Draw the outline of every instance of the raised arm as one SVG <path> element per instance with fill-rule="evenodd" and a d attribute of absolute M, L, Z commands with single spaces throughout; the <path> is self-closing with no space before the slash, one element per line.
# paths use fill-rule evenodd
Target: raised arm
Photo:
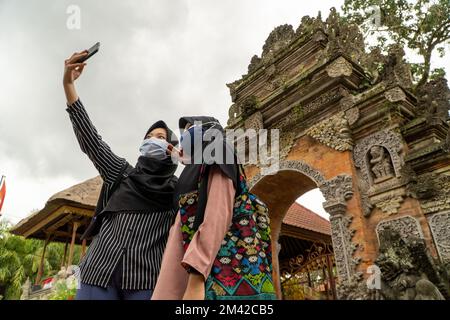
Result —
<path fill-rule="evenodd" d="M 76 61 L 87 52 L 74 53 L 70 58 L 65 61 L 65 66 L 63 82 L 64 89 L 67 101 L 67 106 L 66 110 L 69 114 L 73 127 L 76 136 L 82 151 L 91 159 L 104 181 L 114 181 L 125 163 L 125 159 L 117 156 L 110 148 L 98 133 L 91 121 L 81 101 L 78 97 L 75 87 L 74 82 L 82 73 L 85 63 L 76 63 Z"/>

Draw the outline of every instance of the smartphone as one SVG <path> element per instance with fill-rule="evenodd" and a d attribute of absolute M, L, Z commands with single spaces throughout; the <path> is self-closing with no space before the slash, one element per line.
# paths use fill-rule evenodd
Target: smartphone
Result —
<path fill-rule="evenodd" d="M 177 149 L 177 148 L 170 144 L 169 143 L 167 151 L 168 155 L 172 157 L 172 159 L 177 159 L 177 160 L 182 158 L 183 154 L 182 150 Z"/>
<path fill-rule="evenodd" d="M 81 58 L 77 61 L 77 63 L 81 63 L 85 61 L 91 57 L 96 53 L 98 52 L 100 46 L 100 42 L 95 43 L 92 47 L 88 49 L 88 54 L 85 56 Z"/>

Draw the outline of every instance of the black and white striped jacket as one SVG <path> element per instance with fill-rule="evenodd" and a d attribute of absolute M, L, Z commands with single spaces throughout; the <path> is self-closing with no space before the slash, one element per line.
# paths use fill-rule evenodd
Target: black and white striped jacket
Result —
<path fill-rule="evenodd" d="M 120 212 L 106 215 L 98 222 L 98 214 L 110 198 L 114 183 L 129 165 L 125 159 L 117 156 L 103 140 L 90 120 L 82 103 L 79 99 L 67 108 L 74 131 L 82 151 L 87 154 L 99 172 L 104 182 L 96 214 L 84 237 L 94 236 L 86 254 L 80 263 L 81 281 L 87 284 L 106 287 L 110 284 L 111 277 L 118 264 L 122 262 L 122 289 L 139 290 L 146 290 L 154 288 L 160 268 L 169 230 L 173 222 L 175 215 L 174 211 L 156 213 L 144 212 Z"/>

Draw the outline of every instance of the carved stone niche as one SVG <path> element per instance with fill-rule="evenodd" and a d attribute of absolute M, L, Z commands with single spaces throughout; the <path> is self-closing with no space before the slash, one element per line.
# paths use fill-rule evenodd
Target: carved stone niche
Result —
<path fill-rule="evenodd" d="M 438 213 L 428 216 L 428 221 L 432 234 L 440 259 L 442 263 L 450 263 L 450 211 L 446 212 Z"/>
<path fill-rule="evenodd" d="M 356 167 L 360 168 L 363 178 L 371 185 L 384 181 L 392 177 L 400 178 L 401 176 L 400 170 L 403 164 L 402 153 L 403 146 L 402 139 L 398 134 L 390 130 L 386 130 L 377 132 L 361 140 L 356 144 L 353 155 Z"/>
<path fill-rule="evenodd" d="M 411 216 L 403 216 L 403 217 L 380 221 L 376 227 L 376 231 L 378 240 L 380 241 L 380 236 L 381 232 L 387 228 L 389 228 L 399 233 L 402 239 L 406 239 L 411 236 L 423 239 L 423 234 L 418 220 Z"/>
<path fill-rule="evenodd" d="M 403 187 L 404 183 L 402 179 L 401 172 L 404 163 L 402 151 L 403 149 L 403 143 L 400 135 L 390 130 L 384 130 L 373 134 L 361 140 L 356 144 L 353 154 L 355 166 L 360 169 L 360 186 L 364 211 L 364 215 L 368 216 L 374 206 L 378 207 L 388 214 L 396 213 L 400 207 L 406 193 Z"/>

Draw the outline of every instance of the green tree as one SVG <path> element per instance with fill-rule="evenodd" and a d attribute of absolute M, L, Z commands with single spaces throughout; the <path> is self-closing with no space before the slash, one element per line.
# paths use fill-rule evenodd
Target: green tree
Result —
<path fill-rule="evenodd" d="M 412 71 L 418 87 L 426 83 L 430 77 L 442 76 L 444 72 L 442 68 L 431 70 L 431 59 L 435 50 L 442 58 L 445 53 L 445 47 L 450 44 L 450 0 L 419 0 L 415 1 L 407 0 L 346 0 L 342 8 L 348 20 L 360 26 L 363 30 L 366 36 L 373 35 L 377 38 L 377 45 L 385 50 L 389 41 L 398 43 L 413 50 L 423 58 L 423 63 L 412 64 Z"/>
<path fill-rule="evenodd" d="M 44 241 L 33 239 L 26 239 L 20 236 L 13 235 L 9 231 L 11 226 L 4 222 L 0 222 L 0 295 L 5 299 L 16 299 L 20 298 L 21 292 L 21 287 L 28 277 L 34 283 L 36 278 L 41 258 L 44 245 Z M 50 243 L 47 247 L 44 262 L 44 269 L 43 278 L 54 275 L 59 270 L 64 251 L 64 244 L 60 243 Z M 74 257 L 73 263 L 78 264 L 80 255 L 81 247 L 75 246 Z"/>

